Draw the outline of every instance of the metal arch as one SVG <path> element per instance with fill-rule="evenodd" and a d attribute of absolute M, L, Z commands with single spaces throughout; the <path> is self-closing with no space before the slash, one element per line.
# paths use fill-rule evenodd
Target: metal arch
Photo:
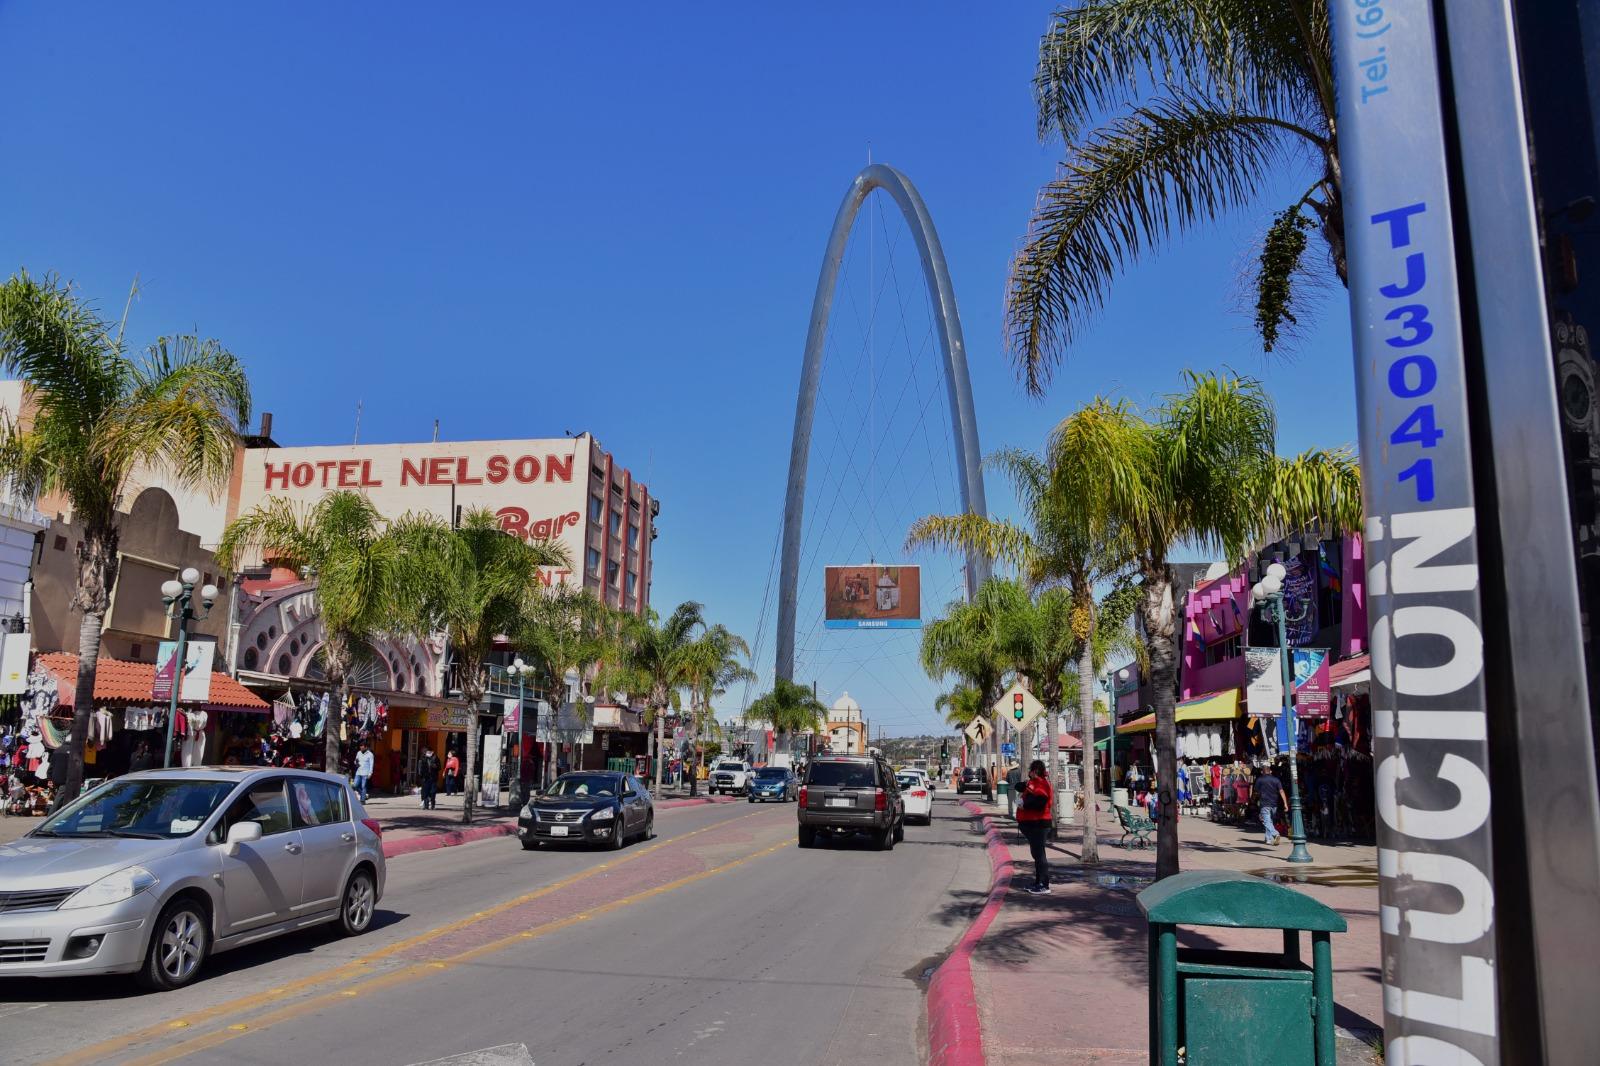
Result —
<path fill-rule="evenodd" d="M 873 189 L 884 189 L 900 208 L 914 238 L 935 316 L 944 363 L 950 414 L 958 452 L 957 473 L 963 511 L 986 515 L 977 431 L 963 336 L 946 261 L 929 213 L 919 193 L 905 175 L 891 167 L 873 163 L 855 176 L 837 213 L 827 245 L 811 313 L 796 411 L 784 516 L 777 639 L 776 677 L 793 680 L 795 628 L 805 488 L 817 390 L 829 317 L 847 241 L 860 208 Z M 969 553 L 966 571 L 966 590 L 969 601 L 989 572 L 988 560 Z"/>

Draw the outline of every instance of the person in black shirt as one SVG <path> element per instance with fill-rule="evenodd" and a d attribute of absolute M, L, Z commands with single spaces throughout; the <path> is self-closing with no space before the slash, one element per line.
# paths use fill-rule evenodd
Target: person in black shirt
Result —
<path fill-rule="evenodd" d="M 1265 844 L 1269 846 L 1276 844 L 1280 836 L 1276 829 L 1275 822 L 1277 810 L 1282 806 L 1283 786 L 1271 767 L 1257 775 L 1255 783 L 1255 791 L 1260 810 L 1261 821 L 1265 832 Z"/>

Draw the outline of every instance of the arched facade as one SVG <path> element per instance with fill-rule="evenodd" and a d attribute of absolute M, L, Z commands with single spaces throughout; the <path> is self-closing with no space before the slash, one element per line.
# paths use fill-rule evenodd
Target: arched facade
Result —
<path fill-rule="evenodd" d="M 916 244 L 934 315 L 943 361 L 953 435 L 957 451 L 957 472 L 962 510 L 981 515 L 987 514 L 979 445 L 963 336 L 946 261 L 929 213 L 919 193 L 904 174 L 889 166 L 873 163 L 855 176 L 837 213 L 827 245 L 810 317 L 793 433 L 782 542 L 775 676 L 793 680 L 796 613 L 806 480 L 818 385 L 830 312 L 848 238 L 860 208 L 872 190 L 881 189 L 899 206 Z M 987 560 L 968 555 L 965 586 L 969 600 L 989 573 Z"/>

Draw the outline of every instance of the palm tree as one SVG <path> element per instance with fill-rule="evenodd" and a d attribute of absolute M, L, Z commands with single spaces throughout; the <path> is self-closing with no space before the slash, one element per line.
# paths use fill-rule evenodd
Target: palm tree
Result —
<path fill-rule="evenodd" d="M 998 638 L 997 620 L 1010 609 L 1010 593 L 1004 582 L 983 583 L 971 603 L 958 601 L 948 606 L 944 616 L 931 622 L 923 629 L 919 651 L 920 660 L 926 673 L 936 680 L 954 677 L 963 685 L 979 692 L 978 706 L 984 714 L 1002 693 L 1002 682 L 1012 665 L 1008 651 Z M 999 759 L 998 724 L 992 722 L 990 758 L 997 767 Z"/>
<path fill-rule="evenodd" d="M 1009 346 L 1030 391 L 1039 392 L 1125 266 L 1177 236 L 1203 227 L 1233 210 L 1258 202 L 1290 170 L 1300 171 L 1306 190 L 1279 210 L 1263 241 L 1256 272 L 1257 325 L 1266 350 L 1273 350 L 1283 324 L 1295 322 L 1294 279 L 1301 272 L 1310 229 L 1319 231 L 1340 281 L 1346 278 L 1342 184 L 1326 0 L 1084 0 L 1059 9 L 1041 43 L 1034 80 L 1040 139 L 1060 137 L 1067 150 L 1057 176 L 1039 194 L 1025 241 L 1012 264 L 1007 303 Z"/>
<path fill-rule="evenodd" d="M 1061 678 L 1073 656 L 1082 675 L 1091 675 L 1089 659 L 1096 630 L 1096 586 L 1123 572 L 1131 561 L 1131 543 L 1109 511 L 1104 487 L 1090 458 L 1059 442 L 1042 457 L 1012 449 L 989 456 L 985 463 L 1000 470 L 1012 481 L 1024 513 L 1026 525 L 969 514 L 923 517 L 908 533 L 908 546 L 934 544 L 974 553 L 1011 566 L 1033 587 L 1065 590 L 1042 593 L 1038 602 L 1012 610 L 1022 642 L 1017 667 L 1032 678 L 1047 713 L 1051 781 L 1058 780 L 1059 717 L 1063 698 Z M 1092 775 L 1085 772 L 1084 797 L 1085 822 L 1080 861 L 1090 864 L 1098 860 Z M 1080 717 L 1092 723 L 1092 686 L 1085 686 L 1079 697 Z M 1084 758 L 1086 772 L 1093 752 L 1092 725 Z"/>
<path fill-rule="evenodd" d="M 973 721 L 984 713 L 983 693 L 975 687 L 964 684 L 958 684 L 948 692 L 942 693 L 937 696 L 934 703 L 935 710 L 945 711 L 947 724 L 963 729 Z"/>
<path fill-rule="evenodd" d="M 685 650 L 683 667 L 685 684 L 690 696 L 689 745 L 698 765 L 698 742 L 702 721 L 715 722 L 712 700 L 726 692 L 728 687 L 741 681 L 754 680 L 757 676 L 740 661 L 749 659 L 750 649 L 744 640 L 720 624 L 705 626 L 703 631 Z M 693 771 L 689 775 L 691 797 L 697 794 L 698 773 Z"/>
<path fill-rule="evenodd" d="M 812 687 L 783 678 L 775 678 L 773 690 L 758 697 L 746 708 L 744 716 L 747 722 L 762 721 L 771 725 L 778 740 L 778 750 L 783 750 L 782 739 L 791 734 L 806 732 L 819 733 L 826 720 L 828 709 L 816 696 Z"/>
<path fill-rule="evenodd" d="M 1230 562 L 1241 561 L 1250 547 L 1307 528 L 1332 536 L 1360 527 L 1360 471 L 1350 450 L 1310 451 L 1286 460 L 1276 455 L 1276 418 L 1271 399 L 1254 379 L 1188 372 L 1185 391 L 1168 397 L 1146 417 L 1124 403 L 1097 399 L 1064 420 L 1052 436 L 1052 465 L 1078 461 L 1097 473 L 1110 514 L 1132 546 L 1140 587 L 1139 609 L 1156 707 L 1157 786 L 1159 799 L 1157 876 L 1166 877 L 1178 870 L 1175 773 L 1176 616 L 1170 556 L 1179 544 L 1224 555 Z M 1094 676 L 1080 667 L 1080 678 Z"/>
<path fill-rule="evenodd" d="M 516 643 L 543 679 L 543 687 L 559 712 L 569 673 L 577 674 L 581 684 L 603 663 L 615 657 L 615 645 L 611 637 L 615 627 L 611 609 L 588 591 L 563 587 L 533 598 Z M 540 765 L 540 781 L 544 779 L 545 765 Z M 534 730 L 537 737 L 537 723 L 535 719 Z"/>
<path fill-rule="evenodd" d="M 646 723 L 654 726 L 653 747 L 653 786 L 661 788 L 664 740 L 664 717 L 668 709 L 678 705 L 679 691 L 687 681 L 686 658 L 697 631 L 704 626 L 703 607 L 698 603 L 689 601 L 680 604 L 664 622 L 653 610 L 644 618 L 632 618 L 623 634 L 618 681 L 631 693 L 644 694 L 646 701 Z"/>
<path fill-rule="evenodd" d="M 21 271 L 0 286 L 0 368 L 22 380 L 24 411 L 0 424 L 0 473 L 22 497 L 55 492 L 67 498 L 83 537 L 77 548 L 78 570 L 73 606 L 81 612 L 77 693 L 93 693 L 104 619 L 118 577 L 120 512 L 135 472 L 157 473 L 183 488 L 214 491 L 227 484 L 239 430 L 249 419 L 250 393 L 245 371 L 237 359 L 216 341 L 189 335 L 159 338 L 139 360 L 129 356 L 124 341 L 126 317 L 114 327 L 67 284 L 52 275 L 36 279 Z M 85 697 L 75 707 L 60 801 L 75 798 L 83 781 L 83 754 L 93 702 Z"/>
<path fill-rule="evenodd" d="M 463 822 L 471 822 L 479 729 L 479 709 L 489 681 L 488 662 L 497 645 L 525 631 L 534 598 L 544 594 L 539 579 L 541 567 L 571 567 L 565 548 L 552 540 L 524 540 L 504 532 L 493 512 L 481 507 L 467 511 L 455 527 L 434 516 L 405 515 L 394 524 L 394 536 L 405 547 L 401 555 L 408 569 L 408 584 L 416 586 L 419 593 L 411 602 L 412 625 L 445 634 L 456 669 L 456 681 L 468 705 L 468 729 L 463 771 L 464 789 Z"/>
<path fill-rule="evenodd" d="M 367 654 L 372 640 L 383 633 L 407 631 L 407 604 L 421 591 L 416 577 L 404 560 L 404 549 L 368 497 L 347 490 L 332 492 L 307 509 L 274 496 L 234 520 L 225 528 L 217 553 L 219 565 L 231 570 L 262 557 L 300 571 L 315 582 L 314 597 L 324 637 L 319 652 L 340 715 L 349 701 L 348 677 L 358 658 Z M 324 728 L 324 766 L 330 772 L 338 772 L 342 757 L 338 722 L 330 717 Z"/>

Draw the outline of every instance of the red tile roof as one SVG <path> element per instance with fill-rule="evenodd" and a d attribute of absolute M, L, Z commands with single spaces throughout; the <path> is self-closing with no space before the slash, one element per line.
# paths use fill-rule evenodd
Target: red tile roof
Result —
<path fill-rule="evenodd" d="M 154 664 L 119 660 L 103 657 L 98 660 L 95 682 L 95 702 L 111 704 L 151 704 L 155 702 L 152 695 L 156 668 Z M 213 671 L 207 706 L 267 712 L 271 706 L 227 674 Z M 60 688 L 60 704 L 64 707 L 73 707 L 78 667 L 78 656 L 66 653 L 48 653 L 37 656 L 37 665 L 55 676 Z"/>
<path fill-rule="evenodd" d="M 1365 653 L 1333 664 L 1330 669 L 1330 683 L 1337 681 L 1363 670 L 1370 669 L 1370 653 Z"/>

